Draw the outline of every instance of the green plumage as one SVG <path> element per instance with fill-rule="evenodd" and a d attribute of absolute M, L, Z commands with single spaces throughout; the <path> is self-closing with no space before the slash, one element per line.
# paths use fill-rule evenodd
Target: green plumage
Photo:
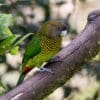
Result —
<path fill-rule="evenodd" d="M 66 29 L 66 28 L 65 24 L 60 23 L 60 22 L 59 22 L 50 21 L 46 22 L 36 35 L 35 35 L 28 45 L 25 52 L 23 59 L 22 66 L 22 71 L 21 75 L 24 74 L 24 75 L 29 72 L 32 68 L 37 66 L 38 67 L 42 67 L 40 66 L 44 63 L 42 62 L 45 62 L 49 60 L 55 55 L 58 53 L 61 48 L 61 43 L 62 39 L 61 35 L 61 31 Z"/>
<path fill-rule="evenodd" d="M 40 41 L 38 41 L 40 43 L 36 43 L 37 44 L 33 46 L 35 47 L 32 47 L 32 45 L 30 46 L 30 44 L 26 50 L 26 52 L 24 56 L 25 58 L 23 60 L 23 65 L 24 63 L 23 68 L 25 66 L 36 67 L 34 66 L 40 67 L 42 67 L 40 66 L 44 63 L 43 62 L 47 61 L 55 55 L 61 48 L 61 38 L 57 39 L 52 39 L 54 40 L 50 39 L 46 38 L 48 37 L 43 36 L 41 38 L 40 36 Z M 32 40 L 35 40 L 36 39 L 31 40 L 33 41 L 31 43 L 36 44 L 33 42 L 38 42 L 36 41 L 38 40 L 34 41 Z M 38 48 L 37 47 L 39 48 L 35 51 L 34 48 Z M 31 47 L 33 48 L 31 50 Z M 33 51 L 34 49 L 34 53 Z"/>
<path fill-rule="evenodd" d="M 40 39 L 40 38 L 36 33 L 36 35 L 30 42 L 27 47 L 24 55 L 22 64 L 22 68 L 27 65 L 28 62 L 35 56 L 41 52 Z"/>

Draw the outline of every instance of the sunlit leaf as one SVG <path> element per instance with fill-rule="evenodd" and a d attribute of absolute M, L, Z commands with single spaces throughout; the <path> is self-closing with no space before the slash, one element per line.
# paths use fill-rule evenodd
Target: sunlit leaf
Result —
<path fill-rule="evenodd" d="M 12 33 L 8 27 L 9 26 L 13 24 L 13 18 L 11 14 L 0 14 L 0 40 L 4 39 L 12 35 Z"/>
<path fill-rule="evenodd" d="M 0 28 L 8 27 L 9 26 L 13 24 L 13 18 L 11 14 L 0 14 Z"/>
<path fill-rule="evenodd" d="M 0 45 L 0 55 L 4 54 L 8 49 L 9 51 L 9 49 L 13 42 L 17 39 L 17 35 L 13 35 L 11 36 L 10 36 L 6 39 L 1 42 Z"/>
<path fill-rule="evenodd" d="M 15 55 L 19 53 L 19 46 L 16 46 L 12 48 L 9 52 L 10 54 Z"/>
<path fill-rule="evenodd" d="M 5 29 L 0 29 L 0 40 L 6 39 L 7 38 L 12 35 L 12 32 L 8 29 L 10 28 L 3 28 Z"/>

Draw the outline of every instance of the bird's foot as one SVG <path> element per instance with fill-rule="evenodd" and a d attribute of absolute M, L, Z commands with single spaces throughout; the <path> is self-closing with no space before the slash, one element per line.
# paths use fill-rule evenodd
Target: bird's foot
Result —
<path fill-rule="evenodd" d="M 50 69 L 48 68 L 44 68 L 44 67 L 40 69 L 41 72 L 45 72 L 45 71 L 50 73 L 53 74 L 55 73 Z"/>
<path fill-rule="evenodd" d="M 62 62 L 61 58 L 58 56 L 57 56 L 53 58 L 48 61 L 48 63 L 60 62 Z"/>

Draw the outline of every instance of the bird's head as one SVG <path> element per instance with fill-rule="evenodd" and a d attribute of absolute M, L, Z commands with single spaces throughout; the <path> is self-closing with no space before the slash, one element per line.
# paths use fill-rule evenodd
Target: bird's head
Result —
<path fill-rule="evenodd" d="M 51 21 L 47 21 L 40 30 L 41 31 L 39 31 L 41 35 L 47 36 L 49 38 L 54 38 L 55 39 L 59 37 L 64 36 L 67 34 L 67 29 L 65 24 L 61 22 L 53 21 L 55 20 L 49 20 Z"/>

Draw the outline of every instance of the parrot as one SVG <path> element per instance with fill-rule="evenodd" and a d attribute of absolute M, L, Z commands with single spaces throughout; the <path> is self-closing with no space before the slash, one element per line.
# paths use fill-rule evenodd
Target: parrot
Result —
<path fill-rule="evenodd" d="M 17 85 L 21 84 L 23 82 L 25 75 L 35 67 L 41 67 L 41 66 L 44 62 L 48 62 L 51 59 L 61 50 L 62 38 L 64 36 L 67 34 L 67 28 L 65 24 L 59 21 L 50 20 L 46 22 L 45 22 L 41 28 L 39 30 L 33 37 L 28 44 L 25 51 L 22 62 L 22 66 L 21 73 L 19 77 Z"/>

